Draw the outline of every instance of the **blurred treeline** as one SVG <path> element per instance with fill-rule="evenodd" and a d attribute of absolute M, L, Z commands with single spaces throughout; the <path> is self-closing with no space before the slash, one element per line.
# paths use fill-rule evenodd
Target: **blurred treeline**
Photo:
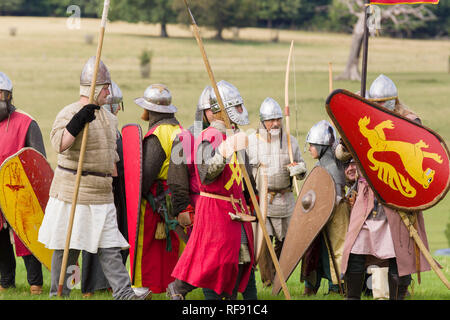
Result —
<path fill-rule="evenodd" d="M 189 0 L 189 4 L 198 24 L 202 26 L 207 26 L 217 31 L 216 37 L 220 39 L 224 29 L 234 27 L 261 27 L 266 28 L 342 32 L 351 33 L 358 18 L 349 10 L 347 2 L 353 2 L 357 5 L 357 0 Z M 175 23 L 189 23 L 183 0 L 111 0 L 110 20 L 120 20 L 132 22 L 161 23 L 161 36 L 168 36 L 166 29 L 166 24 Z M 103 0 L 0 0 L 0 15 L 29 16 L 53 16 L 58 17 L 71 16 L 74 12 L 67 9 L 73 4 L 80 8 L 81 17 L 97 17 L 101 15 Z M 396 37 L 423 38 L 448 37 L 450 33 L 450 0 L 441 0 L 438 5 L 426 5 L 428 9 L 435 15 L 435 20 L 416 23 L 408 23 L 397 25 L 393 23 L 383 23 L 382 35 Z M 380 8 L 385 11 L 385 6 Z"/>

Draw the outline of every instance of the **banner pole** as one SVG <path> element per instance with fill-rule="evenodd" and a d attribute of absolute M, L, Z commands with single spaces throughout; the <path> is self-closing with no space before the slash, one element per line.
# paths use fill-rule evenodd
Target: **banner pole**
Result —
<path fill-rule="evenodd" d="M 367 23 L 368 17 L 368 7 L 370 4 L 370 0 L 366 0 L 366 2 L 364 5 L 364 26 L 363 47 L 362 69 L 361 76 L 361 84 L 360 95 L 364 98 L 366 94 L 367 69 L 368 59 L 368 52 L 369 32 Z"/>

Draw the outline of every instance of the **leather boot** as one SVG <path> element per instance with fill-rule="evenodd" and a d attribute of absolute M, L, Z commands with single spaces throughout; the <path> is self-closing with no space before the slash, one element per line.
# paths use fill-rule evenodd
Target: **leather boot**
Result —
<path fill-rule="evenodd" d="M 411 277 L 409 275 L 400 277 L 396 274 L 394 274 L 388 273 L 389 292 L 390 300 L 404 300 L 408 291 L 408 288 L 411 281 Z"/>
<path fill-rule="evenodd" d="M 171 300 L 184 300 L 184 296 L 177 290 L 177 287 L 175 282 L 173 282 L 169 284 L 167 288 L 167 294 Z"/>
<path fill-rule="evenodd" d="M 197 288 L 188 283 L 178 279 L 174 279 L 176 280 L 172 282 L 168 285 L 166 292 L 168 296 L 171 300 L 184 300 L 186 295 L 193 290 Z"/>
<path fill-rule="evenodd" d="M 345 286 L 346 300 L 360 300 L 363 286 L 365 278 L 365 274 L 364 272 L 360 273 L 351 273 L 347 272 L 344 277 Z"/>
<path fill-rule="evenodd" d="M 389 293 L 389 299 L 392 300 L 397 300 L 398 292 L 398 285 L 399 279 L 398 275 L 390 273 L 388 273 L 388 277 Z"/>
<path fill-rule="evenodd" d="M 308 296 L 316 295 L 317 294 L 317 290 L 313 288 L 307 287 L 305 286 L 303 295 Z"/>

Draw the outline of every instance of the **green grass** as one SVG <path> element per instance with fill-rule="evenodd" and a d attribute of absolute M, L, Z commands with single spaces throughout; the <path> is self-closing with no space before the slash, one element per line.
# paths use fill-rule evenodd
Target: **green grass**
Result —
<path fill-rule="evenodd" d="M 322 119 L 328 119 L 324 106 L 328 91 L 328 63 L 332 61 L 334 74 L 338 75 L 344 69 L 351 41 L 350 35 L 327 33 L 312 33 L 296 31 L 280 31 L 280 43 L 269 42 L 270 30 L 249 28 L 241 30 L 239 40 L 216 41 L 207 39 L 214 34 L 207 30 L 202 30 L 207 53 L 217 81 L 224 79 L 236 85 L 240 90 L 250 114 L 251 128 L 258 128 L 258 112 L 261 102 L 269 95 L 284 105 L 284 78 L 290 40 L 296 40 L 290 82 L 291 129 L 297 136 L 302 152 L 306 134 L 313 124 Z M 78 99 L 79 77 L 82 67 L 89 57 L 95 55 L 96 44 L 89 46 L 84 43 L 84 35 L 89 34 L 98 35 L 99 20 L 83 19 L 80 31 L 66 29 L 66 19 L 60 18 L 0 17 L 0 40 L 3 48 L 0 61 L 0 70 L 8 74 L 14 83 L 14 104 L 36 118 L 42 130 L 48 158 L 52 167 L 56 167 L 56 154 L 50 144 L 49 134 L 54 120 L 59 110 Z M 148 85 L 155 83 L 164 83 L 171 89 L 174 104 L 179 108 L 177 117 L 185 128 L 192 123 L 198 97 L 209 81 L 197 44 L 188 28 L 172 25 L 168 29 L 171 39 L 158 38 L 159 30 L 157 25 L 130 24 L 118 22 L 107 25 L 102 58 L 109 68 L 114 81 L 118 83 L 124 94 L 125 112 L 119 113 L 119 127 L 132 122 L 140 124 L 145 132 L 147 125 L 140 119 L 141 109 L 133 103 L 134 98 L 141 96 Z M 368 73 L 368 84 L 381 73 L 385 73 L 396 82 L 401 100 L 421 117 L 424 125 L 439 133 L 446 142 L 450 141 L 450 75 L 448 71 L 449 42 L 436 40 L 411 40 L 381 38 L 370 38 Z M 449 246 L 444 231 L 450 217 L 450 197 L 448 197 L 424 213 L 431 253 Z M 414 299 L 450 299 L 449 292 L 433 272 L 427 272 L 422 275 L 422 285 L 415 285 Z M 17 289 L 1 294 L 0 299 L 48 299 L 49 272 L 45 270 L 44 296 L 30 298 L 22 259 L 17 259 Z M 340 299 L 340 297 L 324 295 L 328 285 L 324 283 L 318 295 L 312 298 L 302 297 L 303 288 L 296 270 L 287 283 L 293 299 Z M 140 79 L 139 56 L 144 48 L 153 52 L 151 79 Z M 353 91 L 359 90 L 359 82 L 334 81 L 334 88 L 343 88 Z M 265 299 L 284 299 L 282 293 L 277 297 L 272 296 L 269 289 L 262 289 L 257 273 L 259 297 Z M 442 264 L 445 277 L 450 278 L 450 257 L 434 257 Z M 204 299 L 201 291 L 197 290 L 188 296 L 189 299 Z M 17 36 L 11 38 L 6 31 L 13 26 L 17 27 Z M 111 299 L 110 294 L 99 293 L 91 299 Z M 303 154 L 309 168 L 315 163 L 308 154 Z M 75 289 L 70 299 L 82 299 L 80 291 Z M 165 295 L 155 295 L 154 299 L 165 299 Z M 230 33 L 225 32 L 224 36 L 230 38 Z"/>

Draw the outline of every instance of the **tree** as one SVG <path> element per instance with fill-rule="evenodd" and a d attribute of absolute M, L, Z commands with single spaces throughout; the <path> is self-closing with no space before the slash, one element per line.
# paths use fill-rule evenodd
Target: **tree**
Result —
<path fill-rule="evenodd" d="M 379 19 L 379 23 L 383 25 L 383 32 L 392 33 L 406 32 L 410 36 L 414 29 L 424 25 L 428 21 L 436 19 L 435 15 L 424 5 L 413 6 L 409 5 L 395 5 L 379 7 L 381 10 L 375 12 L 380 17 L 372 16 Z M 339 0 L 341 5 L 346 5 L 349 13 L 357 17 L 357 21 L 353 27 L 352 42 L 350 52 L 344 72 L 335 78 L 341 80 L 354 80 L 361 81 L 361 76 L 359 70 L 359 59 L 363 40 L 364 30 L 364 0 Z"/>
<path fill-rule="evenodd" d="M 298 15 L 302 0 L 288 0 L 284 1 L 274 0 L 259 0 L 257 6 L 257 20 L 265 22 L 267 28 L 271 29 L 275 26 L 278 28 L 284 24 L 289 24 L 291 27 L 294 23 L 294 21 Z M 276 34 L 272 41 L 278 41 L 278 29 Z"/>
<path fill-rule="evenodd" d="M 160 23 L 161 26 L 160 37 L 168 37 L 167 28 L 167 24 L 176 20 L 176 14 L 173 8 L 173 4 L 174 0 L 112 0 L 110 13 L 109 17 L 111 21 L 117 20 L 121 20 L 134 23 L 140 22 L 155 23 Z"/>
<path fill-rule="evenodd" d="M 256 19 L 256 1 L 252 0 L 199 0 L 194 2 L 190 2 L 190 8 L 199 26 L 206 26 L 216 30 L 216 34 L 215 38 L 219 40 L 223 40 L 222 33 L 224 29 L 231 27 L 243 27 L 253 25 Z M 190 19 L 187 14 L 183 1 L 176 1 L 173 6 L 178 13 L 178 21 L 186 24 L 190 24 Z"/>
<path fill-rule="evenodd" d="M 23 0 L 4 0 L 0 2 L 0 15 L 11 15 L 17 13 L 21 8 Z"/>

